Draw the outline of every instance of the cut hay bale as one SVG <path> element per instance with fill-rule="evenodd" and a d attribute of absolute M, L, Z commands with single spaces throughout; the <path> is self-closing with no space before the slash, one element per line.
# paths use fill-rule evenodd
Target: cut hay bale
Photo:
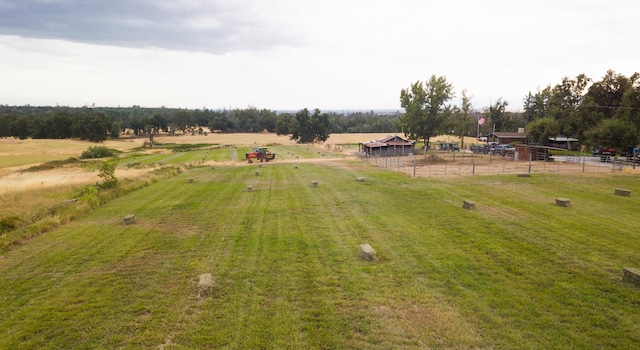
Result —
<path fill-rule="evenodd" d="M 637 287 L 640 287 L 640 270 L 629 268 L 624 268 L 623 271 L 623 281 L 631 284 Z"/>
<path fill-rule="evenodd" d="M 630 196 L 631 192 L 631 191 L 626 189 L 616 188 L 615 191 L 615 195 L 624 196 Z"/>
<path fill-rule="evenodd" d="M 557 206 L 567 207 L 571 207 L 570 199 L 566 198 L 556 198 L 555 201 Z"/>
<path fill-rule="evenodd" d="M 318 187 L 318 182 L 316 181 L 312 181 L 311 184 L 312 187 Z"/>
<path fill-rule="evenodd" d="M 199 297 L 205 297 L 211 295 L 214 283 L 212 275 L 210 273 L 207 273 L 199 275 L 199 280 L 197 288 L 197 293 Z"/>
<path fill-rule="evenodd" d="M 298 169 L 298 166 L 294 166 L 294 169 Z"/>
<path fill-rule="evenodd" d="M 246 189 L 247 192 L 251 192 L 253 189 L 253 187 L 251 186 L 247 186 Z"/>
<path fill-rule="evenodd" d="M 193 183 L 194 182 L 193 178 L 190 178 L 189 181 L 189 183 Z"/>
<path fill-rule="evenodd" d="M 128 214 L 130 215 L 126 215 L 123 219 L 123 223 L 126 225 L 130 225 L 135 223 L 135 215 L 133 214 Z"/>
<path fill-rule="evenodd" d="M 260 174 L 261 173 L 256 171 L 255 174 L 255 176 L 259 176 Z"/>
<path fill-rule="evenodd" d="M 531 177 L 531 174 L 529 173 L 521 173 L 517 174 L 517 177 Z"/>
<path fill-rule="evenodd" d="M 262 168 L 262 164 L 258 164 L 260 165 L 257 167 Z"/>
<path fill-rule="evenodd" d="M 463 205 L 463 209 L 471 210 L 475 210 L 476 207 L 474 202 L 468 200 L 464 200 Z"/>
<path fill-rule="evenodd" d="M 376 252 L 369 244 L 361 244 L 360 247 L 360 254 L 363 259 L 367 261 L 374 261 L 377 259 Z"/>
<path fill-rule="evenodd" d="M 360 182 L 364 182 L 364 180 L 365 182 L 364 177 L 357 177 L 357 180 L 355 181 Z"/>

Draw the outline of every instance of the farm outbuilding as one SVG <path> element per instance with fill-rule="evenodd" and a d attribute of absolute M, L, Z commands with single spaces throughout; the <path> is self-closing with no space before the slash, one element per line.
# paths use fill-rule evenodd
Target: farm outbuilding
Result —
<path fill-rule="evenodd" d="M 580 140 L 563 136 L 558 136 L 556 137 L 550 137 L 549 140 L 549 146 L 557 148 L 560 148 L 574 151 L 580 149 L 578 142 Z"/>
<path fill-rule="evenodd" d="M 492 142 L 496 142 L 500 144 L 527 144 L 527 135 L 523 132 L 494 132 L 487 136 L 487 141 Z"/>
<path fill-rule="evenodd" d="M 362 154 L 372 156 L 394 156 L 399 155 L 404 156 L 413 154 L 415 150 L 415 142 L 413 141 L 407 140 L 395 135 L 389 135 L 383 138 L 366 142 L 361 142 L 359 145 L 359 154 Z"/>

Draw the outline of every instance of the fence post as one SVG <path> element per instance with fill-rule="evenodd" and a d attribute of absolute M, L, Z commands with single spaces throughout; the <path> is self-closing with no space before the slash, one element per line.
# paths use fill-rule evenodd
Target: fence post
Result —
<path fill-rule="evenodd" d="M 413 159 L 413 177 L 416 178 L 416 168 L 417 164 L 416 159 L 414 154 Z"/>
<path fill-rule="evenodd" d="M 475 162 L 476 158 L 474 154 L 472 157 L 472 175 L 475 175 L 475 168 L 476 164 Z"/>

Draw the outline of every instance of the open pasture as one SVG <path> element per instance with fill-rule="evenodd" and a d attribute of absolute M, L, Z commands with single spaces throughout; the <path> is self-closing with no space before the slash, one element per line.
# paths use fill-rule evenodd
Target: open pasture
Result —
<path fill-rule="evenodd" d="M 463 177 L 452 179 L 412 179 L 351 160 L 334 160 L 318 163 L 275 163 L 236 167 L 198 167 L 116 199 L 78 220 L 0 255 L 0 348 L 133 348 L 199 349 L 244 348 L 287 349 L 494 348 L 498 349 L 635 348 L 640 341 L 640 290 L 622 281 L 622 267 L 640 267 L 640 233 L 638 221 L 640 178 L 628 174 L 562 176 L 537 174 L 529 179 L 510 176 Z M 198 275 L 212 273 L 214 285 L 209 296 L 197 296 Z M 377 251 L 378 261 L 368 262 L 359 257 L 358 246 L 367 242 Z M 565 209 L 554 204 L 554 197 L 570 198 L 572 206 Z M 614 196 L 616 187 L 631 189 L 631 197 Z M 123 225 L 122 217 L 135 213 L 135 225 Z M 464 199 L 475 202 L 476 210 L 462 210 Z"/>

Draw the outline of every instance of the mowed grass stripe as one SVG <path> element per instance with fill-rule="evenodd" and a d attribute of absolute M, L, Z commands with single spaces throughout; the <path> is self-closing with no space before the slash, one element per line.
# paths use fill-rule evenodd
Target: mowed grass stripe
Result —
<path fill-rule="evenodd" d="M 15 348 L 17 344 L 40 348 L 123 348 L 157 347 L 164 344 L 178 348 L 512 348 L 615 347 L 628 348 L 638 341 L 640 293 L 620 281 L 622 265 L 640 266 L 638 227 L 628 221 L 637 198 L 613 196 L 613 186 L 640 191 L 639 181 L 632 176 L 586 177 L 539 176 L 528 179 L 502 176 L 449 179 L 412 179 L 353 163 L 330 165 L 269 163 L 262 165 L 195 169 L 116 200 L 84 218 L 5 254 L 0 261 L 0 317 L 0 348 Z M 194 293 L 198 274 L 211 272 L 216 282 L 212 297 L 199 299 Z M 360 260 L 357 245 L 370 242 L 381 258 L 373 264 Z M 603 225 L 602 202 L 626 221 L 618 225 Z M 572 208 L 557 208 L 552 199 L 560 192 L 575 203 Z M 127 213 L 135 213 L 139 221 L 131 227 L 120 222 Z M 478 210 L 467 211 L 461 208 L 463 199 L 475 200 Z M 355 182 L 356 176 L 365 176 L 366 182 Z"/>

